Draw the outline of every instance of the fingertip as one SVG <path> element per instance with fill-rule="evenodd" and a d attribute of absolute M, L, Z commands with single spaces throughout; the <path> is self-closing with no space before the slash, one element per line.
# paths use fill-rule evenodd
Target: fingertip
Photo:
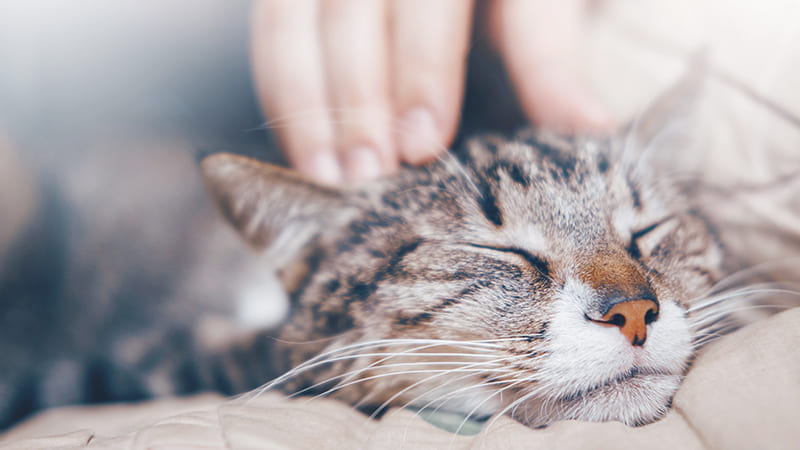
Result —
<path fill-rule="evenodd" d="M 429 161 L 446 151 L 457 130 L 466 72 L 466 64 L 470 46 L 469 39 L 472 20 L 473 2 L 461 0 L 441 0 L 433 2 L 423 0 L 390 2 L 392 9 L 392 38 L 390 42 L 392 51 L 393 111 L 397 120 L 395 130 L 394 140 L 400 160 L 412 164 L 421 164 Z"/>
<path fill-rule="evenodd" d="M 343 172 L 339 161 L 333 151 L 324 150 L 313 153 L 298 161 L 295 165 L 296 170 L 302 174 L 321 184 L 327 185 L 331 186 L 341 184 L 343 180 Z"/>
<path fill-rule="evenodd" d="M 375 149 L 365 146 L 358 146 L 348 151 L 341 156 L 343 168 L 344 180 L 350 183 L 359 183 L 376 179 L 385 173 L 384 167 L 381 162 L 381 160 Z"/>
<path fill-rule="evenodd" d="M 428 108 L 422 107 L 412 107 L 400 119 L 397 142 L 400 157 L 403 161 L 413 165 L 418 165 L 430 161 L 439 154 L 446 150 L 443 145 L 442 134 L 437 126 L 434 116 Z"/>

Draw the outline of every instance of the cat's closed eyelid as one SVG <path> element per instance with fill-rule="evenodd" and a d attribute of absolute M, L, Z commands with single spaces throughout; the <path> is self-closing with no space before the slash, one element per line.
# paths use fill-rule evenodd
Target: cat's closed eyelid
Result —
<path fill-rule="evenodd" d="M 660 228 L 665 224 L 676 218 L 674 215 L 669 215 L 652 223 L 652 224 L 636 230 L 632 231 L 630 241 L 627 248 L 628 253 L 635 259 L 638 260 L 642 258 L 643 254 L 639 245 L 639 240 L 644 238 Z"/>
<path fill-rule="evenodd" d="M 658 227 L 669 221 L 675 217 L 673 215 L 669 215 L 658 220 L 649 225 L 639 229 L 632 232 L 631 239 L 635 240 L 648 234 L 653 231 Z"/>
<path fill-rule="evenodd" d="M 655 229 L 656 227 L 660 225 L 660 224 L 661 223 L 657 222 L 653 224 L 646 227 L 633 232 L 632 231 L 631 240 L 635 240 L 649 233 Z"/>
<path fill-rule="evenodd" d="M 550 273 L 549 263 L 544 259 L 531 253 L 526 250 L 514 247 L 506 247 L 487 245 L 472 243 L 466 243 L 469 247 L 491 250 L 504 253 L 509 253 L 517 255 L 521 257 L 533 268 L 545 277 L 549 277 Z"/>

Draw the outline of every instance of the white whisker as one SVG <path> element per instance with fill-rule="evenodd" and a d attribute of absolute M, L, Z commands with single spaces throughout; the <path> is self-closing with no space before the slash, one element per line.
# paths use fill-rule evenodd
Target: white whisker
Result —
<path fill-rule="evenodd" d="M 800 291 L 778 288 L 756 288 L 749 287 L 723 293 L 713 297 L 709 297 L 707 300 L 692 306 L 686 311 L 691 314 L 737 297 L 759 294 L 784 294 L 796 296 L 800 296 Z"/>
<path fill-rule="evenodd" d="M 501 342 L 519 340 L 526 338 L 503 337 L 495 339 L 478 341 L 468 341 L 433 339 L 382 339 L 371 341 L 360 342 L 324 352 L 306 361 L 257 389 L 253 390 L 238 397 L 247 401 L 256 398 L 265 392 L 293 377 L 323 365 L 334 362 L 332 356 L 372 348 L 385 346 L 418 344 L 438 346 L 464 347 L 473 350 L 487 351 L 498 346 L 494 342 Z M 356 354 L 338 358 L 348 359 L 363 357 L 363 355 Z"/>
<path fill-rule="evenodd" d="M 399 367 L 409 367 L 420 366 L 427 367 L 445 365 L 451 365 L 462 366 L 474 362 L 454 361 L 439 361 L 437 362 L 414 362 L 387 364 L 388 365 L 369 366 L 331 377 L 314 385 L 292 394 L 292 396 L 299 395 L 306 391 L 311 390 L 342 377 L 346 377 L 350 379 L 369 370 L 378 369 L 383 369 Z M 331 393 L 349 386 L 371 379 L 372 378 L 363 378 L 353 381 L 344 380 L 321 394 L 315 396 L 320 397 L 325 396 Z M 491 360 L 486 362 L 476 363 L 474 364 L 492 364 Z M 437 369 L 440 370 L 449 370 L 447 369 Z"/>
<path fill-rule="evenodd" d="M 501 394 L 506 391 L 526 381 L 525 379 L 520 379 L 515 381 L 511 384 L 500 389 L 493 393 L 483 400 L 470 411 L 465 417 L 459 425 L 455 432 L 456 436 L 458 434 L 466 423 L 468 419 L 472 417 L 483 405 L 494 397 Z"/>
<path fill-rule="evenodd" d="M 381 364 L 387 360 L 394 357 L 405 356 L 409 355 L 410 352 L 418 352 L 418 351 L 433 347 L 438 346 L 437 344 L 430 344 L 425 346 L 417 347 L 401 352 L 393 354 L 372 363 L 361 371 L 367 370 L 373 367 Z M 426 352 L 424 356 L 428 357 L 431 356 L 435 356 L 439 357 L 444 356 L 468 356 L 466 357 L 477 356 L 474 354 L 452 354 L 434 353 L 430 353 Z M 493 355 L 482 355 L 485 357 L 491 358 L 496 357 Z M 341 381 L 343 383 L 349 381 L 349 377 Z"/>
<path fill-rule="evenodd" d="M 505 407 L 493 416 L 493 418 L 487 424 L 484 429 L 488 431 L 491 427 L 499 418 L 518 406 L 534 397 L 535 396 L 540 394 L 545 388 L 545 386 L 538 386 L 528 393 L 522 396 Z M 520 382 L 529 381 L 533 381 L 532 380 L 519 380 Z"/>
<path fill-rule="evenodd" d="M 700 297 L 703 297 L 718 292 L 722 289 L 730 288 L 737 283 L 754 276 L 768 274 L 778 269 L 788 268 L 796 270 L 797 267 L 800 267 L 800 257 L 790 257 L 761 263 L 736 271 L 724 277 L 711 286 L 707 292 Z"/>
<path fill-rule="evenodd" d="M 418 381 L 408 386 L 396 393 L 391 397 L 380 405 L 370 417 L 373 418 L 382 410 L 386 408 L 389 404 L 401 395 L 419 385 L 430 380 L 449 373 L 466 371 L 485 372 L 487 369 L 470 369 L 476 364 L 472 364 L 459 369 L 448 369 L 450 370 Z M 501 372 L 499 373 L 513 371 L 513 369 L 493 369 L 492 373 Z M 496 361 L 503 361 L 502 357 Z"/>
<path fill-rule="evenodd" d="M 453 397 L 463 392 L 485 386 L 510 382 L 514 381 L 514 379 L 491 382 L 485 381 L 474 385 L 468 386 L 454 390 L 435 398 L 424 405 L 420 408 L 420 412 L 435 403 Z M 507 365 L 517 359 L 527 358 L 527 355 L 520 355 L 504 358 L 501 362 Z M 474 376 L 474 374 L 468 374 L 449 380 L 451 383 L 455 383 L 464 379 Z M 424 393 L 405 403 L 407 407 L 409 405 L 414 405 L 415 402 L 428 394 L 429 393 Z M 493 374 L 498 372 L 493 372 L 486 377 L 497 378 Z M 438 410 L 442 405 L 435 407 L 434 412 Z"/>

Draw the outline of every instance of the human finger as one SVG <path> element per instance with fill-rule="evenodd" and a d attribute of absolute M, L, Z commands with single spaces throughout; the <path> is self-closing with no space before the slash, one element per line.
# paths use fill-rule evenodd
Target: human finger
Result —
<path fill-rule="evenodd" d="M 524 112 L 532 121 L 542 125 L 571 132 L 584 130 L 599 131 L 611 128 L 614 122 L 609 114 L 593 97 L 579 78 L 578 52 L 578 41 L 581 31 L 584 2 L 580 0 L 561 0 L 557 2 L 545 0 L 495 0 L 490 9 L 490 29 L 493 40 L 504 61 Z"/>
<path fill-rule="evenodd" d="M 402 160 L 412 164 L 418 164 L 431 159 L 445 150 L 454 137 L 457 127 L 464 85 L 473 2 L 461 0 L 406 0 L 391 2 L 391 71 L 393 92 L 394 112 L 398 118 L 395 142 Z"/>
<path fill-rule="evenodd" d="M 381 0 L 327 0 L 322 3 L 321 27 L 329 103 L 333 109 L 337 149 L 346 180 L 355 182 L 374 178 L 397 169 L 397 157 L 391 139 L 390 131 L 391 111 L 387 71 L 386 4 Z"/>
<path fill-rule="evenodd" d="M 258 96 L 268 120 L 291 165 L 301 172 L 320 182 L 334 184 L 342 181 L 342 171 L 336 155 L 334 132 L 331 120 L 325 84 L 324 70 L 318 31 L 319 3 L 315 0 L 258 0 L 253 7 L 251 30 L 251 57 L 254 80 Z"/>

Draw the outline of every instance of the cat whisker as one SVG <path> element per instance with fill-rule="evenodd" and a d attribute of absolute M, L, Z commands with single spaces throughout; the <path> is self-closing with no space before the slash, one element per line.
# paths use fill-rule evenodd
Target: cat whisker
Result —
<path fill-rule="evenodd" d="M 455 372 L 463 372 L 478 373 L 486 371 L 488 369 L 476 368 L 469 368 L 463 367 L 454 369 L 426 369 L 398 371 L 374 375 L 356 380 L 341 386 L 337 386 L 308 399 L 310 401 L 318 399 L 329 395 L 336 391 L 343 389 L 347 387 L 368 381 L 379 379 L 406 375 L 433 374 L 414 384 L 420 384 L 448 373 Z M 389 404 L 380 406 L 368 419 L 373 419 Z M 352 406 L 357 407 L 364 403 L 367 399 L 363 399 Z M 403 392 L 398 393 L 399 396 L 405 391 L 415 386 L 408 386 Z"/>
<path fill-rule="evenodd" d="M 340 386 L 337 386 L 313 397 L 308 400 L 313 400 L 327 396 L 339 390 L 368 381 L 391 377 L 406 375 L 425 374 L 435 374 L 418 381 L 395 394 L 377 409 L 369 418 L 373 418 L 389 405 L 389 403 L 404 393 L 420 384 L 450 373 L 454 373 L 467 372 L 473 374 L 489 371 L 504 371 L 504 369 L 493 367 L 489 369 L 481 368 L 473 368 L 486 363 L 475 364 L 467 365 L 463 367 L 442 369 L 426 369 L 399 371 L 377 374 L 355 380 Z M 354 406 L 358 406 L 363 402 L 359 402 Z"/>
<path fill-rule="evenodd" d="M 418 347 L 402 352 L 387 356 L 384 358 L 374 362 L 362 370 L 367 370 L 376 366 L 380 365 L 387 360 L 394 357 L 408 356 L 409 352 L 416 352 L 435 346 L 434 344 L 431 344 L 427 346 Z M 472 354 L 453 354 L 431 353 L 427 352 L 423 355 L 427 357 L 434 356 L 440 357 L 443 356 L 449 356 L 472 357 L 478 355 Z M 493 355 L 481 355 L 484 357 L 490 357 L 488 358 L 496 357 Z M 351 378 L 347 378 L 341 381 L 346 382 Z"/>
<path fill-rule="evenodd" d="M 786 308 L 786 305 L 766 303 L 761 302 L 774 297 L 765 293 L 760 293 L 758 294 L 748 294 L 746 298 L 734 298 L 722 303 L 715 305 L 716 308 L 704 310 L 697 314 L 688 317 L 690 329 L 695 332 L 708 328 L 716 326 L 718 322 L 725 320 L 734 321 L 739 328 L 749 323 L 752 318 L 743 316 L 736 316 L 739 312 L 758 309 L 775 312 Z"/>
<path fill-rule="evenodd" d="M 691 306 L 687 311 L 691 312 L 698 309 L 704 308 L 708 303 L 712 303 L 722 296 L 727 296 L 741 292 L 758 289 L 775 287 L 774 283 L 754 283 L 736 287 L 732 287 L 728 289 L 716 292 L 711 294 L 707 293 L 690 300 Z"/>
<path fill-rule="evenodd" d="M 491 340 L 475 341 L 467 341 L 432 339 L 384 339 L 361 342 L 324 352 L 306 361 L 259 388 L 242 395 L 241 398 L 251 397 L 255 398 L 272 388 L 283 383 L 293 377 L 318 367 L 332 362 L 335 355 L 378 347 L 394 345 L 408 345 L 413 344 L 450 346 L 457 347 L 466 347 L 472 350 L 480 350 L 487 351 L 497 346 L 493 341 L 501 342 L 509 340 L 516 340 L 525 338 L 500 338 Z M 365 355 L 357 353 L 353 355 L 340 356 L 337 358 L 351 359 L 360 358 Z"/>
<path fill-rule="evenodd" d="M 450 398 L 459 393 L 484 387 L 500 384 L 508 383 L 517 381 L 516 380 L 505 380 L 490 382 L 484 382 L 458 389 L 437 397 L 433 399 L 421 407 L 414 407 L 417 411 L 417 415 L 424 411 L 433 404 L 437 402 L 443 402 L 446 398 Z M 401 408 L 408 408 L 413 406 L 415 402 L 432 392 L 434 388 L 406 402 Z M 468 373 L 450 380 L 451 383 L 459 381 L 464 379 L 481 375 L 480 373 Z M 487 370 L 488 374 L 482 376 L 493 376 L 500 371 Z M 517 359 L 521 356 L 512 356 L 502 359 L 506 362 L 513 359 Z M 434 414 L 443 405 L 441 404 L 434 409 Z M 429 381 L 437 376 L 432 376 L 422 381 Z M 379 408 L 376 413 L 380 411 Z"/>
<path fill-rule="evenodd" d="M 718 281 L 699 297 L 704 297 L 718 292 L 722 289 L 730 288 L 736 283 L 758 275 L 768 275 L 775 272 L 778 269 L 787 269 L 796 270 L 800 265 L 800 257 L 791 257 L 760 263 L 734 272 L 724 277 Z"/>
<path fill-rule="evenodd" d="M 432 413 L 438 412 L 444 405 L 448 399 L 454 398 L 466 392 L 493 386 L 519 382 L 515 379 L 502 379 L 504 380 L 490 381 L 486 381 L 454 390 L 434 398 L 420 407 L 413 407 L 419 411 L 417 412 L 422 412 L 436 404 L 439 404 L 433 409 Z M 408 403 L 405 407 L 410 407 L 414 405 L 414 401 L 421 399 L 426 394 L 419 396 Z M 467 377 L 458 377 L 459 380 Z M 470 374 L 467 376 L 475 376 Z"/>
<path fill-rule="evenodd" d="M 449 391 L 430 400 L 426 404 L 421 407 L 415 406 L 417 401 L 422 399 L 438 389 L 442 389 L 441 386 L 429 390 L 406 402 L 403 406 L 403 408 L 413 407 L 419 411 L 423 411 L 435 403 L 442 402 L 446 399 L 451 398 L 461 393 L 490 385 L 499 384 L 515 381 L 514 379 L 508 379 L 496 381 L 485 381 L 457 389 L 453 391 Z M 448 384 L 453 384 L 468 378 L 474 378 L 477 376 L 491 380 L 501 377 L 507 377 L 514 374 L 514 370 L 507 369 L 500 366 L 503 370 L 498 370 L 486 369 L 484 374 L 469 373 L 455 378 L 448 379 Z M 434 409 L 434 412 L 439 410 L 443 404 L 441 404 Z"/>
<path fill-rule="evenodd" d="M 493 398 L 498 395 L 502 395 L 502 393 L 526 381 L 525 379 L 520 379 L 515 381 L 511 384 L 503 387 L 488 396 L 472 409 L 465 417 L 459 425 L 455 432 L 456 436 L 462 430 L 464 426 L 471 417 L 487 402 Z M 504 412 L 499 413 L 504 415 Z"/>
<path fill-rule="evenodd" d="M 407 338 L 401 339 L 382 339 L 370 341 L 359 342 L 345 346 L 326 351 L 316 356 L 308 361 L 323 359 L 329 356 L 344 352 L 371 347 L 376 347 L 396 345 L 410 345 L 415 344 L 426 345 L 457 346 L 475 348 L 496 348 L 495 342 L 503 342 L 509 340 L 517 340 L 524 339 L 523 336 L 518 338 L 500 338 L 488 340 L 472 341 L 455 340 L 433 339 Z"/>
<path fill-rule="evenodd" d="M 699 342 L 705 340 L 710 337 L 716 338 L 718 337 L 732 327 L 736 327 L 736 324 L 728 323 L 720 323 L 718 327 L 708 328 L 702 332 L 697 334 L 693 339 L 693 342 Z"/>
<path fill-rule="evenodd" d="M 435 375 L 419 381 L 397 393 L 393 397 L 388 400 L 376 410 L 372 417 L 383 409 L 392 401 L 410 389 L 441 375 Z M 508 362 L 512 360 L 527 357 L 527 355 L 518 355 L 520 356 L 515 356 L 500 358 L 493 362 L 499 363 L 502 362 Z M 513 370 L 497 369 L 492 370 L 488 369 L 484 369 L 483 371 L 493 374 L 504 372 L 513 372 Z M 473 376 L 476 374 L 469 373 L 465 376 Z M 476 364 L 472 364 L 468 367 L 474 366 Z M 499 338 L 502 339 L 509 339 L 507 338 Z M 515 336 L 514 340 L 517 340 Z"/>
<path fill-rule="evenodd" d="M 721 327 L 719 331 L 712 333 L 708 333 L 702 336 L 702 338 L 700 339 L 693 340 L 692 345 L 695 350 L 700 348 L 715 340 L 720 338 L 732 331 L 731 327 Z"/>
<path fill-rule="evenodd" d="M 524 377 L 515 379 L 513 383 L 498 390 L 487 398 L 468 414 L 465 419 L 460 425 L 456 432 L 457 434 L 467 421 L 477 410 L 482 405 L 493 397 L 499 394 L 502 398 L 502 393 L 522 383 L 530 383 L 536 381 L 533 377 L 529 376 Z M 519 406 L 531 397 L 540 393 L 547 387 L 541 385 L 536 387 L 529 393 L 524 395 L 494 415 L 495 417 L 486 428 L 487 430 L 494 421 L 501 416 L 506 414 L 510 409 L 514 413 Z"/>
<path fill-rule="evenodd" d="M 424 346 L 439 346 L 462 347 L 472 350 L 488 351 L 497 347 L 497 343 L 513 341 L 526 340 L 529 336 L 522 335 L 518 336 L 505 336 L 492 339 L 471 341 L 461 340 L 429 339 L 410 338 L 406 339 L 382 339 L 371 341 L 360 342 L 324 352 L 308 360 L 259 388 L 242 395 L 241 398 L 255 398 L 269 390 L 293 377 L 326 364 L 341 360 L 363 358 L 365 354 L 358 354 L 346 355 L 347 353 L 385 346 L 420 344 Z M 389 352 L 378 356 L 390 356 Z M 345 354 L 346 356 L 335 356 Z"/>
<path fill-rule="evenodd" d="M 406 392 L 432 379 L 454 372 L 473 371 L 477 373 L 486 372 L 486 369 L 470 369 L 476 364 L 472 364 L 459 369 L 451 369 L 446 372 L 434 375 L 418 381 L 406 387 L 393 395 L 387 400 L 382 403 L 370 417 L 372 419 L 396 399 Z M 513 371 L 513 369 L 493 369 L 491 373 L 500 373 Z M 503 358 L 497 360 L 498 362 L 503 360 Z"/>
<path fill-rule="evenodd" d="M 483 386 L 512 382 L 516 379 L 509 379 L 511 380 L 490 381 L 486 381 L 473 385 L 460 388 L 437 397 L 427 403 L 419 409 L 421 411 L 426 409 L 434 403 L 453 397 L 465 391 L 479 388 Z M 505 358 L 501 361 L 507 366 L 515 360 L 526 358 L 528 357 L 525 355 L 518 355 Z M 413 404 L 417 401 L 429 394 L 429 392 L 420 395 L 406 402 L 406 407 Z M 448 380 L 451 383 L 455 383 L 469 377 L 474 377 L 474 374 L 468 374 Z M 490 379 L 497 378 L 493 373 L 486 376 Z M 435 408 L 434 412 L 438 410 L 441 406 L 441 405 Z"/>
<path fill-rule="evenodd" d="M 716 310 L 711 310 L 703 311 L 702 314 L 691 318 L 690 325 L 692 328 L 699 327 L 707 323 L 712 323 L 717 320 L 738 312 L 761 309 L 772 310 L 779 310 L 786 305 L 761 303 L 755 304 L 740 304 L 744 302 L 748 302 L 752 299 L 750 297 L 737 302 L 738 298 L 726 303 L 724 308 L 720 308 Z"/>
<path fill-rule="evenodd" d="M 425 366 L 448 365 L 463 365 L 471 362 L 453 361 L 445 361 L 423 362 L 418 361 L 416 362 L 411 362 L 387 364 L 377 364 L 373 363 L 366 367 L 343 373 L 319 382 L 302 390 L 293 393 L 292 396 L 297 396 L 307 391 L 312 390 L 337 379 L 344 378 L 339 384 L 346 383 L 352 378 L 369 370 L 376 369 L 382 369 L 407 366 Z M 423 353 L 419 354 L 411 354 L 402 356 L 466 356 L 470 357 L 474 355 L 444 354 L 430 354 Z M 322 395 L 347 386 L 345 385 L 337 385 Z M 486 357 L 489 355 L 482 355 L 481 356 Z"/>
<path fill-rule="evenodd" d="M 700 331 L 707 329 L 713 329 L 729 327 L 734 328 L 740 328 L 743 324 L 731 316 L 736 313 L 761 309 L 770 310 L 780 309 L 782 305 L 748 305 L 724 310 L 704 318 L 691 324 L 691 328 L 695 334 Z M 726 318 L 728 322 L 735 322 L 733 323 L 725 323 Z"/>
<path fill-rule="evenodd" d="M 775 287 L 760 287 L 761 285 L 766 286 L 775 286 L 775 284 L 769 283 L 765 283 L 760 285 L 754 285 L 747 287 L 721 293 L 717 295 L 708 298 L 704 301 L 690 307 L 687 311 L 690 315 L 697 312 L 717 305 L 723 302 L 740 297 L 758 294 L 785 294 L 795 296 L 800 296 L 800 290 L 786 289 Z"/>
<path fill-rule="evenodd" d="M 518 406 L 536 396 L 541 394 L 546 387 L 547 386 L 537 386 L 529 392 L 525 394 L 505 407 L 493 416 L 493 417 L 487 424 L 484 429 L 484 430 L 488 431 L 496 421 L 510 411 L 515 410 Z M 519 382 L 532 381 L 524 379 Z M 510 386 L 504 389 L 512 387 Z"/>

